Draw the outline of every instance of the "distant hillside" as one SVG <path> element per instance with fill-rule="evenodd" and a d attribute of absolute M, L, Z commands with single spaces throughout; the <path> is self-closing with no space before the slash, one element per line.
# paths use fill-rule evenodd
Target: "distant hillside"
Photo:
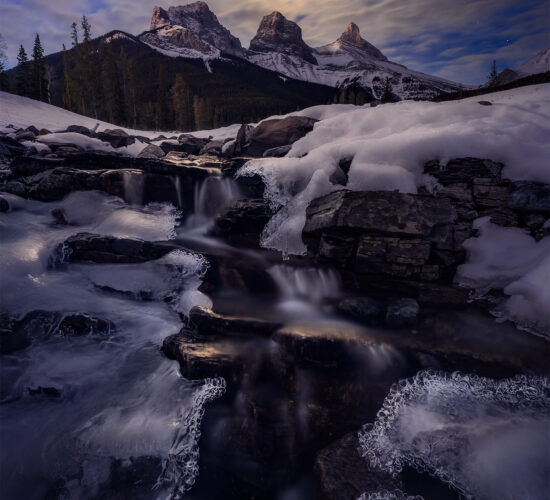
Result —
<path fill-rule="evenodd" d="M 51 104 L 88 116 L 124 126 L 145 129 L 174 129 L 191 130 L 217 127 L 233 123 L 257 121 L 267 116 L 286 113 L 309 106 L 331 102 L 337 98 L 338 90 L 330 87 L 286 78 L 241 59 L 229 55 L 209 61 L 168 56 L 153 49 L 130 34 L 115 31 L 93 40 L 84 49 L 84 44 L 46 57 L 50 83 Z M 15 68 L 8 74 L 14 89 Z M 179 85 L 174 87 L 179 74 Z"/>

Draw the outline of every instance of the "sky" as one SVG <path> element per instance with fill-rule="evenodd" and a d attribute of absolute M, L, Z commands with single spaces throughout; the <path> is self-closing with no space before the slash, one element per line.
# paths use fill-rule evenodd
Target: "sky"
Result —
<path fill-rule="evenodd" d="M 220 21 L 247 47 L 263 16 L 277 9 L 289 19 L 299 22 L 306 42 L 313 47 L 333 42 L 351 20 L 359 26 L 362 37 L 381 49 L 389 59 L 413 69 L 470 85 L 477 85 L 486 82 L 492 60 L 496 60 L 499 71 L 509 66 L 513 68 L 539 51 L 550 46 L 550 0 L 206 0 Z M 8 46 L 7 53 L 9 65 L 14 65 L 18 48 L 21 43 L 30 53 L 36 31 L 40 34 L 46 53 L 56 52 L 62 48 L 62 44 L 70 45 L 70 25 L 85 13 L 90 20 L 94 37 L 117 28 L 137 35 L 148 28 L 154 5 L 164 6 L 189 3 L 167 0 L 0 0 L 0 31 Z"/>

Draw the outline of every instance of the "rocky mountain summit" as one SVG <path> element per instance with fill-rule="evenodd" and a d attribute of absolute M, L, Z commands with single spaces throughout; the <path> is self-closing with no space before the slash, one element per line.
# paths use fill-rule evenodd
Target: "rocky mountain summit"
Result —
<path fill-rule="evenodd" d="M 176 49 L 180 48 L 195 50 L 206 55 L 214 55 L 219 56 L 221 52 L 242 57 L 244 53 L 240 41 L 235 37 L 223 26 L 219 22 L 217 18 L 205 2 L 199 1 L 183 6 L 171 7 L 167 10 L 157 6 L 153 10 L 149 33 L 142 35 L 141 40 L 150 45 L 164 49 Z"/>
<path fill-rule="evenodd" d="M 311 48 L 303 41 L 301 28 L 295 23 L 286 19 L 281 13 L 276 11 L 268 15 L 263 17 L 255 37 L 250 41 L 250 50 L 256 52 L 277 52 L 277 53 L 294 55 L 313 64 L 317 64 Z"/>

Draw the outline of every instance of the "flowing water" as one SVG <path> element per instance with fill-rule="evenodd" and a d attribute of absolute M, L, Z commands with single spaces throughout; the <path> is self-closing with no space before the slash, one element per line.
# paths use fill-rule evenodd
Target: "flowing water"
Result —
<path fill-rule="evenodd" d="M 72 233 L 85 232 L 156 240 L 172 238 L 178 215 L 174 208 L 166 205 L 153 205 L 143 208 L 131 207 L 115 198 L 91 192 L 74 193 L 58 204 L 40 203 L 7 196 L 13 211 L 0 215 L 2 249 L 2 308 L 20 317 L 33 310 L 54 311 L 62 315 L 82 312 L 113 323 L 115 328 L 107 332 L 94 332 L 81 336 L 62 336 L 50 331 L 25 349 L 3 356 L 1 368 L 2 402 L 0 409 L 2 454 L 1 463 L 3 497 L 13 499 L 45 498 L 49 494 L 61 498 L 102 498 L 102 488 L 112 487 L 114 468 L 128 469 L 139 458 L 157 463 L 157 479 L 151 484 L 146 484 L 140 498 L 164 498 L 187 490 L 196 478 L 200 423 L 204 404 L 223 393 L 224 381 L 215 379 L 196 383 L 181 378 L 176 363 L 167 360 L 158 350 L 163 338 L 178 331 L 182 324 L 177 312 L 186 312 L 196 303 L 207 305 L 207 298 L 197 291 L 206 264 L 201 256 L 177 251 L 160 260 L 142 265 L 84 264 L 59 265 L 61 258 L 51 259 L 55 248 Z M 55 225 L 50 214 L 51 208 L 63 208 L 70 225 Z M 144 302 L 135 298 L 144 297 L 168 301 L 151 300 Z"/>

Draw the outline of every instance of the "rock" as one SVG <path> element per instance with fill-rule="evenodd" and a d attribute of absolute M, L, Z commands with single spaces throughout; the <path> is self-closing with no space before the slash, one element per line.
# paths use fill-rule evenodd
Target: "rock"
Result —
<path fill-rule="evenodd" d="M 33 342 L 44 339 L 56 333 L 57 326 L 61 317 L 60 313 L 49 311 L 44 311 L 38 310 L 27 313 L 22 319 L 14 319 L 2 317 L 3 326 L 0 330 L 0 354 L 9 354 L 28 347 Z"/>
<path fill-rule="evenodd" d="M 438 161 L 428 162 L 424 167 L 424 172 L 435 177 L 440 184 L 444 186 L 455 184 L 465 183 L 471 185 L 474 178 L 491 180 L 493 184 L 498 184 L 501 180 L 501 172 L 504 164 L 485 159 L 471 158 L 468 157 L 464 158 L 451 159 L 445 166 L 440 165 Z"/>
<path fill-rule="evenodd" d="M 18 141 L 9 137 L 0 135 L 0 146 L 3 146 L 3 149 L 8 151 L 8 154 L 4 153 L 4 156 L 17 156 L 25 154 L 27 150 L 27 148 L 19 143 Z"/>
<path fill-rule="evenodd" d="M 510 184 L 510 195 L 508 201 L 509 207 L 520 212 L 530 212 L 550 214 L 550 184 L 530 181 L 517 181 Z"/>
<path fill-rule="evenodd" d="M 40 136 L 45 135 L 51 134 L 52 132 L 47 129 L 43 128 L 39 130 L 39 134 Z"/>
<path fill-rule="evenodd" d="M 16 133 L 16 139 L 19 141 L 34 141 L 36 137 L 36 133 L 35 135 L 32 131 L 25 130 L 21 130 L 17 132 Z"/>
<path fill-rule="evenodd" d="M 280 12 L 274 12 L 269 15 L 263 17 L 257 32 L 250 44 L 250 50 L 256 52 L 273 52 L 297 56 L 313 64 L 317 64 L 311 48 L 303 42 L 301 28 L 295 23 L 286 19 Z"/>
<path fill-rule="evenodd" d="M 215 140 L 209 142 L 200 150 L 199 155 L 209 155 L 220 156 L 222 152 L 223 143 L 224 142 Z"/>
<path fill-rule="evenodd" d="M 39 135 L 39 130 L 34 126 L 32 125 L 28 127 L 25 130 L 33 133 L 35 137 Z"/>
<path fill-rule="evenodd" d="M 299 116 L 289 116 L 282 119 L 275 119 L 265 120 L 253 129 L 250 139 L 250 145 L 247 152 L 253 156 L 262 156 L 266 150 L 276 147 L 290 145 L 310 132 L 317 120 L 311 118 Z"/>
<path fill-rule="evenodd" d="M 53 397 L 58 397 L 62 396 L 60 390 L 54 387 L 45 387 L 39 386 L 35 388 L 28 387 L 30 388 L 27 388 L 29 394 L 32 395 L 43 395 Z"/>
<path fill-rule="evenodd" d="M 139 153 L 138 158 L 146 158 L 161 159 L 165 156 L 165 152 L 162 148 L 158 146 L 153 144 L 149 144 Z"/>
<path fill-rule="evenodd" d="M 265 150 L 262 156 L 265 157 L 283 157 L 289 152 L 292 147 L 293 146 L 289 144 L 289 145 L 280 146 L 272 148 Z"/>
<path fill-rule="evenodd" d="M 200 153 L 201 149 L 205 147 L 209 140 L 207 139 L 198 138 L 188 134 L 181 134 L 178 138 L 179 145 L 177 149 L 173 150 L 177 151 L 195 155 Z"/>
<path fill-rule="evenodd" d="M 264 228 L 271 216 L 271 212 L 263 199 L 240 199 L 231 203 L 215 220 L 211 233 L 213 235 L 221 238 L 233 245 L 249 247 L 259 247 L 260 236 Z"/>
<path fill-rule="evenodd" d="M 383 316 L 384 308 L 380 301 L 367 297 L 354 297 L 345 299 L 339 302 L 336 309 L 341 313 L 355 319 L 368 324 L 377 324 Z"/>
<path fill-rule="evenodd" d="M 9 211 L 10 207 L 9 203 L 8 202 L 6 199 L 0 196 L 0 212 L 5 212 Z"/>
<path fill-rule="evenodd" d="M 79 233 L 70 237 L 62 244 L 67 260 L 71 262 L 76 262 L 89 261 L 99 263 L 138 263 L 158 259 L 175 249 L 182 249 L 181 246 L 173 242 L 151 242 L 130 238 L 118 238 L 110 236 L 102 236 L 89 233 Z"/>
<path fill-rule="evenodd" d="M 398 327 L 414 325 L 417 321 L 419 310 L 419 304 L 415 299 L 409 298 L 403 298 L 391 302 L 388 306 L 386 316 L 386 320 L 389 325 Z"/>
<path fill-rule="evenodd" d="M 193 307 L 190 312 L 190 322 L 198 329 L 199 333 L 205 333 L 227 335 L 247 335 L 268 337 L 283 324 L 250 317 L 222 315 L 204 307 Z"/>
<path fill-rule="evenodd" d="M 15 181 L 10 181 L 6 183 L 5 188 L 6 191 L 12 194 L 23 197 L 26 195 L 26 189 L 22 183 Z"/>
<path fill-rule="evenodd" d="M 95 136 L 95 133 L 94 133 L 88 128 L 84 126 L 78 125 L 71 125 L 67 127 L 66 132 L 73 132 L 81 134 L 86 136 L 91 137 Z"/>
<path fill-rule="evenodd" d="M 62 208 L 55 208 L 50 212 L 55 221 L 56 224 L 66 225 L 68 223 L 65 212 Z"/>
<path fill-rule="evenodd" d="M 77 314 L 71 314 L 67 315 L 62 319 L 57 328 L 58 333 L 63 336 L 95 335 L 108 336 L 116 331 L 115 325 L 110 321 L 97 318 L 84 314 L 81 313 Z"/>
<path fill-rule="evenodd" d="M 357 432 L 352 432 L 319 451 L 316 457 L 314 469 L 324 498 L 328 500 L 346 500 L 359 498 L 362 493 L 383 490 L 393 491 L 397 488 L 396 480 L 389 475 L 371 469 L 366 461 L 359 453 L 359 442 Z"/>
<path fill-rule="evenodd" d="M 453 223 L 456 219 L 456 211 L 448 199 L 386 191 L 353 191 L 341 190 L 313 200 L 308 207 L 306 213 L 306 223 L 303 231 L 306 235 L 330 229 L 335 229 L 349 231 L 368 231 L 395 236 L 429 237 L 436 225 Z"/>
<path fill-rule="evenodd" d="M 112 147 L 117 148 L 128 146 L 134 144 L 135 140 L 134 136 L 129 136 L 124 130 L 120 129 L 105 129 L 104 131 L 95 133 L 96 137 L 102 141 L 108 142 Z"/>
<path fill-rule="evenodd" d="M 483 106 L 490 106 L 493 104 L 489 101 L 478 101 L 478 105 L 479 104 Z"/>

